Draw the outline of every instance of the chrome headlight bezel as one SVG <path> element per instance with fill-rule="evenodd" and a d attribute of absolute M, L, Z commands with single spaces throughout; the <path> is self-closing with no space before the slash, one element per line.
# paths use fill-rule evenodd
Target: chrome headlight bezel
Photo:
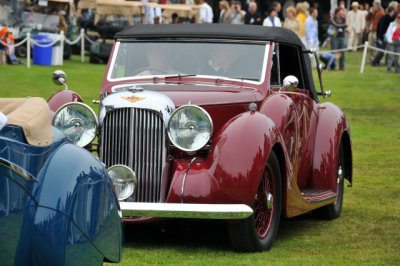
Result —
<path fill-rule="evenodd" d="M 53 117 L 52 121 L 52 125 L 57 128 L 61 131 L 69 138 L 73 141 L 73 143 L 81 147 L 85 147 L 93 141 L 97 135 L 99 124 L 98 119 L 96 114 L 93 110 L 92 108 L 85 104 L 80 102 L 70 102 L 61 106 L 56 112 Z M 95 127 L 90 129 L 92 132 L 90 134 L 88 139 L 81 143 L 76 142 L 72 139 L 70 137 L 61 127 L 56 124 L 60 114 L 68 108 L 75 107 L 79 105 L 79 108 L 83 108 L 87 111 L 88 111 L 89 116 L 87 118 L 95 123 Z M 87 130 L 80 135 L 79 140 L 81 140 L 80 137 L 82 137 L 84 133 L 87 133 Z"/>
<path fill-rule="evenodd" d="M 188 105 L 184 105 L 176 109 L 171 115 L 168 121 L 168 125 L 167 130 L 169 139 L 174 146 L 183 151 L 188 152 L 195 152 L 201 149 L 208 143 L 211 138 L 213 131 L 213 122 L 211 117 L 207 111 L 201 107 L 196 105 L 192 105 L 190 104 Z M 208 133 L 208 138 L 195 148 L 191 149 L 182 146 L 177 143 L 172 135 L 171 130 L 173 130 L 171 127 L 171 122 L 178 113 L 185 109 L 186 108 L 194 108 L 199 110 L 203 113 L 205 117 L 207 122 L 209 123 L 209 127 L 210 129 Z"/>
<path fill-rule="evenodd" d="M 137 180 L 135 172 L 130 168 L 127 166 L 119 164 L 111 166 L 107 170 L 107 172 L 112 182 L 117 197 L 119 201 L 122 201 L 127 199 L 131 197 L 135 193 L 137 186 Z M 116 170 L 117 169 L 127 172 L 123 173 L 128 175 L 128 179 L 125 179 L 117 174 L 117 176 L 113 176 L 115 175 L 111 172 Z M 125 191 L 126 188 L 122 189 L 119 188 L 123 185 L 127 185 L 125 184 L 132 185 L 131 189 L 128 187 L 129 191 L 122 196 L 121 195 L 120 191 Z M 131 184 L 128 183 L 130 182 Z"/>

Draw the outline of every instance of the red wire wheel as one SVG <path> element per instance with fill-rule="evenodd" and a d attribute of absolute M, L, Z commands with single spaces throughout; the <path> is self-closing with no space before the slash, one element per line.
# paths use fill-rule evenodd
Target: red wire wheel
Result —
<path fill-rule="evenodd" d="M 253 207 L 254 213 L 254 220 L 256 232 L 259 238 L 261 239 L 265 238 L 270 230 L 274 213 L 273 200 L 275 198 L 274 179 L 274 174 L 272 169 L 270 165 L 267 165 L 265 170 L 259 187 L 257 193 Z"/>
<path fill-rule="evenodd" d="M 253 211 L 253 215 L 248 218 L 241 220 L 237 223 L 229 224 L 229 234 L 232 245 L 235 250 L 243 252 L 248 252 L 265 251 L 271 248 L 279 227 L 280 218 L 280 214 L 282 206 L 282 191 L 280 167 L 279 162 L 274 152 L 271 151 L 263 173 L 260 179 L 258 189 L 254 197 L 254 201 L 252 205 Z"/>

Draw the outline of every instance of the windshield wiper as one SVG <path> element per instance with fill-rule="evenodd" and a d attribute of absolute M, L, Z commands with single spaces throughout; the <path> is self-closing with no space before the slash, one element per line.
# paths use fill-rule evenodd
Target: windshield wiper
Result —
<path fill-rule="evenodd" d="M 259 79 L 255 78 L 241 77 L 230 77 L 233 79 L 239 79 L 243 81 L 244 80 L 259 81 Z"/>
<path fill-rule="evenodd" d="M 168 75 L 164 76 L 165 79 L 170 78 L 179 78 L 179 79 L 183 77 L 188 77 L 197 76 L 197 74 L 170 74 L 172 75 Z"/>

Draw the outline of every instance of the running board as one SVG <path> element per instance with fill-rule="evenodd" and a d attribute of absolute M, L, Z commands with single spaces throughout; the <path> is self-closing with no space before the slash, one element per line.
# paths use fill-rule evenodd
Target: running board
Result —
<path fill-rule="evenodd" d="M 330 200 L 336 197 L 337 195 L 336 193 L 331 190 L 321 189 L 313 189 L 308 188 L 301 190 L 301 192 L 304 198 L 310 203 L 319 203 L 321 202 Z"/>

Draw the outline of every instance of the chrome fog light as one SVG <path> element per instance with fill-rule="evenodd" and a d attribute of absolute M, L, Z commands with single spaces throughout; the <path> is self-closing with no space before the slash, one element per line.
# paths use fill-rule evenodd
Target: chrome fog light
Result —
<path fill-rule="evenodd" d="M 97 117 L 95 113 L 90 107 L 82 103 L 74 102 L 72 103 L 68 103 L 59 108 L 55 114 L 53 118 L 52 124 L 57 128 L 63 132 L 73 143 L 81 147 L 84 147 L 93 141 L 96 136 L 97 129 L 98 123 Z"/>
<path fill-rule="evenodd" d="M 209 140 L 211 136 L 213 127 L 212 120 L 209 114 L 202 108 L 198 106 L 192 105 L 185 105 L 175 110 L 171 116 L 168 123 L 168 134 L 171 141 L 173 145 L 182 150 L 191 152 L 196 151 L 200 149 L 206 145 Z"/>
<path fill-rule="evenodd" d="M 115 189 L 117 196 L 120 201 L 124 200 L 132 196 L 135 191 L 137 185 L 137 181 L 136 176 L 133 170 L 132 170 L 128 167 L 124 165 L 114 165 L 107 169 L 107 171 L 115 188 Z"/>

